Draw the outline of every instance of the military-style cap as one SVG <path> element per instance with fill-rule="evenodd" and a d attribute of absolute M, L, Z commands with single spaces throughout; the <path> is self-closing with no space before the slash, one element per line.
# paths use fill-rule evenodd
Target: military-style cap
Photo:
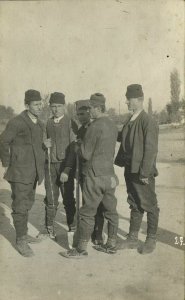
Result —
<path fill-rule="evenodd" d="M 27 90 L 25 93 L 25 98 L 24 100 L 25 104 L 30 104 L 30 102 L 35 101 L 41 101 L 41 97 L 40 92 L 36 90 L 30 89 L 31 90 Z"/>
<path fill-rule="evenodd" d="M 49 99 L 50 104 L 54 103 L 59 104 L 65 104 L 65 95 L 63 93 L 55 92 L 51 94 L 50 97 L 50 101 Z"/>
<path fill-rule="evenodd" d="M 138 84 L 132 84 L 128 86 L 127 87 L 126 97 L 127 99 L 132 98 L 138 98 L 143 96 L 144 94 L 142 88 L 142 86 Z"/>
<path fill-rule="evenodd" d="M 99 93 L 94 93 L 96 94 L 92 94 L 90 98 L 90 103 L 92 106 L 101 105 L 105 105 L 105 102 L 106 100 L 103 94 Z"/>
<path fill-rule="evenodd" d="M 76 106 L 76 110 L 82 109 L 86 109 L 90 108 L 90 101 L 88 100 L 79 100 L 75 102 Z"/>

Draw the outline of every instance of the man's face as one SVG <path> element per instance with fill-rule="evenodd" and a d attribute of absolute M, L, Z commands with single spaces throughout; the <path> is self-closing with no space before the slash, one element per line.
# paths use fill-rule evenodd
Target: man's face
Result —
<path fill-rule="evenodd" d="M 26 107 L 30 113 L 37 117 L 41 114 L 43 106 L 42 103 L 42 101 L 33 101 L 31 102 L 29 103 L 31 104 L 27 104 Z"/>
<path fill-rule="evenodd" d="M 65 104 L 52 103 L 50 106 L 52 113 L 54 117 L 58 118 L 64 115 L 65 111 Z"/>
<path fill-rule="evenodd" d="M 134 111 L 139 109 L 141 105 L 141 100 L 140 100 L 137 98 L 128 98 L 130 99 L 126 99 L 126 103 L 128 107 L 129 112 L 130 111 Z"/>
<path fill-rule="evenodd" d="M 98 117 L 99 109 L 98 107 L 90 106 L 90 115 L 92 119 L 96 119 Z"/>
<path fill-rule="evenodd" d="M 84 125 L 88 123 L 90 120 L 90 112 L 88 108 L 88 110 L 86 109 L 79 109 L 77 112 L 77 116 L 80 123 L 80 124 Z"/>

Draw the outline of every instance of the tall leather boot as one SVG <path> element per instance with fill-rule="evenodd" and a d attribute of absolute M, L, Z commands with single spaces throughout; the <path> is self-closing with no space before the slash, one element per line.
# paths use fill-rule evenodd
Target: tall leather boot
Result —
<path fill-rule="evenodd" d="M 156 237 L 158 225 L 159 215 L 159 209 L 158 207 L 153 211 L 155 212 L 148 212 L 147 215 L 147 236 L 144 244 L 142 248 L 139 252 L 144 255 L 147 254 L 151 253 L 155 250 L 156 246 Z"/>
<path fill-rule="evenodd" d="M 108 223 L 108 237 L 107 241 L 105 245 L 99 245 L 95 247 L 95 249 L 101 252 L 103 252 L 109 254 L 115 254 L 117 251 L 117 235 L 118 227 L 116 226 L 114 226 L 110 223 Z"/>
<path fill-rule="evenodd" d="M 143 216 L 143 212 L 140 211 L 135 209 L 131 209 L 130 216 L 130 222 L 129 233 L 126 240 L 122 241 L 122 243 L 117 246 L 118 251 L 119 250 L 130 249 L 137 249 L 138 245 L 138 235 L 141 225 Z"/>
<path fill-rule="evenodd" d="M 39 240 L 43 240 L 47 238 L 50 238 L 56 240 L 56 235 L 54 226 L 54 222 L 56 215 L 57 211 L 57 207 L 50 207 L 46 205 L 45 208 L 45 227 L 38 233 L 37 237 Z"/>
<path fill-rule="evenodd" d="M 102 245 L 103 243 L 103 233 L 104 221 L 104 217 L 103 212 L 100 207 L 100 205 L 97 211 L 97 213 L 95 217 L 95 224 L 93 232 L 91 236 L 92 243 L 95 245 Z"/>

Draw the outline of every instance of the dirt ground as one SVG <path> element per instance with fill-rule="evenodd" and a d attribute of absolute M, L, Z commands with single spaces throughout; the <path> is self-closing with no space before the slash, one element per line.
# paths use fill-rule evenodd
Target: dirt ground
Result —
<path fill-rule="evenodd" d="M 184 300 L 184 256 L 185 244 L 184 221 L 185 177 L 184 129 L 162 130 L 160 134 L 159 145 L 158 168 L 160 174 L 156 182 L 156 188 L 160 209 L 160 217 L 157 248 L 151 255 L 141 256 L 136 250 L 123 250 L 114 255 L 104 254 L 96 251 L 90 242 L 88 248 L 89 256 L 82 260 L 67 260 L 59 254 L 67 248 L 67 229 L 64 211 L 61 202 L 57 215 L 56 222 L 57 242 L 47 239 L 41 243 L 32 246 L 36 256 L 29 258 L 25 258 L 18 254 L 15 248 L 15 234 L 11 217 L 11 195 L 9 185 L 2 178 L 2 170 L 0 170 L 0 279 L 1 286 L 0 291 L 0 300 L 75 300 L 79 299 L 84 300 Z M 126 199 L 126 191 L 123 176 L 123 169 L 116 167 L 116 172 L 120 180 L 116 193 L 118 201 L 118 210 L 120 218 L 119 225 L 119 239 L 125 239 L 129 226 L 129 209 Z M 29 224 L 29 233 L 35 236 L 44 225 L 44 189 L 43 185 L 37 188 L 36 200 L 33 208 L 30 213 Z M 139 237 L 142 244 L 146 238 L 146 217 L 145 215 Z M 180 241 L 180 237 L 184 237 L 184 245 L 175 244 Z"/>

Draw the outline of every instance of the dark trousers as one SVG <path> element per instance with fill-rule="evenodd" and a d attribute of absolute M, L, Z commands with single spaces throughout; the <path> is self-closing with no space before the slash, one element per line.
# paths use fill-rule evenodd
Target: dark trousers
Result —
<path fill-rule="evenodd" d="M 157 199 L 155 191 L 155 177 L 151 176 L 149 178 L 149 184 L 143 184 L 139 178 L 139 174 L 135 173 L 130 173 L 130 170 L 128 166 L 127 168 L 126 166 L 124 175 L 127 188 L 128 199 L 127 199 L 129 204 L 138 209 L 142 211 L 152 212 L 157 206 Z"/>
<path fill-rule="evenodd" d="M 50 181 L 49 174 L 48 163 L 46 163 L 45 168 L 45 182 L 46 196 L 44 200 L 46 207 L 45 206 L 46 214 L 46 226 L 52 226 L 57 210 L 59 202 L 58 202 L 60 191 L 63 199 L 64 210 L 65 208 L 66 214 L 67 222 L 69 229 L 74 226 L 74 217 L 76 209 L 75 210 L 74 188 L 74 175 L 70 173 L 69 172 L 69 177 L 67 182 L 63 184 L 60 181 L 60 175 L 64 168 L 63 163 L 52 163 L 50 164 L 51 172 L 51 183 Z M 52 186 L 53 196 L 51 190 L 51 185 L 52 183 Z"/>
<path fill-rule="evenodd" d="M 95 216 L 100 203 L 102 203 L 104 208 L 104 215 L 108 222 L 108 238 L 116 238 L 117 234 L 118 226 L 118 214 L 116 208 L 117 204 L 117 200 L 115 196 L 115 186 L 111 188 L 111 177 L 114 177 L 114 175 L 101 176 L 95 177 L 93 172 L 89 172 L 88 176 L 84 176 L 83 187 L 83 195 L 84 205 L 80 209 L 79 235 L 79 240 L 89 241 L 94 228 L 95 222 Z"/>
<path fill-rule="evenodd" d="M 18 238 L 23 236 L 27 234 L 28 226 L 27 228 L 28 218 L 28 211 L 32 208 L 35 198 L 35 193 L 37 181 L 35 179 L 35 182 L 28 184 L 13 182 L 10 183 L 12 192 L 11 196 L 13 201 L 12 204 L 12 216 L 14 225 L 16 232 L 16 237 Z"/>
<path fill-rule="evenodd" d="M 130 173 L 129 167 L 125 167 L 125 179 L 127 188 L 127 192 L 128 196 L 127 200 L 130 205 L 131 210 L 130 229 L 131 232 L 135 231 L 139 231 L 142 220 L 143 214 L 145 210 L 147 213 L 147 236 L 155 236 L 157 232 L 159 215 L 159 211 L 155 189 L 155 178 L 152 176 L 149 177 L 149 184 L 143 184 L 139 178 L 139 174 L 134 173 Z"/>
<path fill-rule="evenodd" d="M 98 207 L 97 210 L 95 217 L 95 220 L 94 229 L 91 236 L 92 240 L 101 240 L 103 239 L 102 232 L 103 234 L 104 220 L 104 207 L 102 202 L 101 202 Z M 83 193 L 83 175 L 81 175 L 80 178 L 80 184 L 81 190 Z M 82 205 L 84 205 L 84 200 L 82 196 Z M 83 194 L 82 195 L 83 197 Z"/>

